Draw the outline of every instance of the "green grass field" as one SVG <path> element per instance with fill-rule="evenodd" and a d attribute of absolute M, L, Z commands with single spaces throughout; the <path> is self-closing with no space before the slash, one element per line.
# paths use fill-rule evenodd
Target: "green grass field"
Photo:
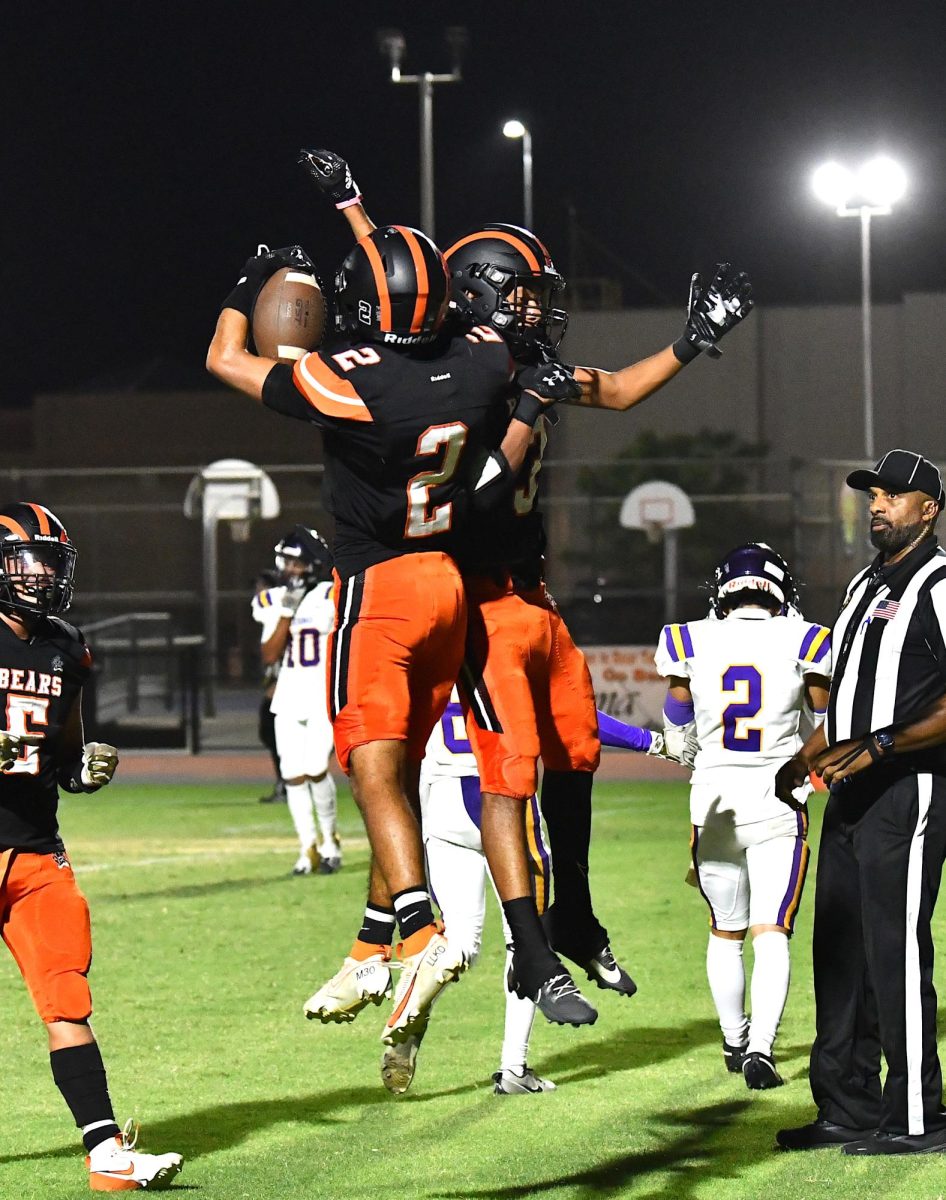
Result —
<path fill-rule="evenodd" d="M 209 1199 L 332 1197 L 344 1200 L 549 1197 L 752 1198 L 943 1197 L 946 1181 L 940 1158 L 853 1161 L 833 1150 L 798 1156 L 773 1152 L 773 1132 L 812 1115 L 806 1077 L 813 1016 L 810 962 L 811 876 L 794 947 L 792 993 L 776 1052 L 788 1086 L 755 1094 L 723 1070 L 717 1028 L 703 974 L 707 915 L 697 892 L 685 886 L 688 827 L 685 790 L 675 785 L 603 784 L 597 789 L 593 873 L 599 909 L 641 989 L 630 1001 L 596 990 L 600 1019 L 592 1029 L 562 1029 L 537 1021 L 530 1061 L 560 1086 L 554 1094 L 499 1098 L 490 1093 L 502 1035 L 501 940 L 494 905 L 479 965 L 440 999 L 410 1093 L 394 1099 L 381 1087 L 378 1070 L 383 1010 L 370 1008 L 350 1027 L 322 1027 L 303 1020 L 301 1003 L 339 964 L 360 918 L 367 854 L 358 816 L 346 795 L 341 812 L 347 858 L 340 876 L 294 879 L 288 873 L 295 854 L 286 808 L 256 804 L 259 787 L 116 785 L 96 798 L 66 800 L 63 823 L 67 844 L 92 907 L 96 954 L 92 975 L 96 1032 L 104 1050 L 117 1114 L 141 1119 L 143 1149 L 181 1151 L 187 1164 L 175 1187 Z M 0 1161 L 0 1196 L 48 1200 L 82 1194 L 88 1189 L 70 1118 L 50 1078 L 44 1036 L 10 957 L 0 969 L 5 1106 Z"/>

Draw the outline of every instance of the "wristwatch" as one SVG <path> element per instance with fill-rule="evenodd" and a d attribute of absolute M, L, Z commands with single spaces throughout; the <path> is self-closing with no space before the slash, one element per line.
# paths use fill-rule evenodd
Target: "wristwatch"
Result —
<path fill-rule="evenodd" d="M 872 736 L 882 758 L 890 757 L 894 753 L 895 747 L 895 736 L 892 729 L 888 728 L 874 732 Z"/>

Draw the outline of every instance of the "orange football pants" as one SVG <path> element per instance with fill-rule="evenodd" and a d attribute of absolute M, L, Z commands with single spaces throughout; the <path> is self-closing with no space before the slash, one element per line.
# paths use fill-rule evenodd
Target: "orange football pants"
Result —
<path fill-rule="evenodd" d="M 444 711 L 463 659 L 466 624 L 466 602 L 460 573 L 451 557 L 437 551 L 404 555 L 372 566 L 343 582 L 335 575 L 336 626 L 329 640 L 329 711 L 333 724 L 336 755 L 341 768 L 348 773 L 350 752 L 357 746 L 379 740 L 406 740 L 411 761 L 421 761 L 431 732 Z"/>
<path fill-rule="evenodd" d="M 14 850 L 0 851 L 0 933 L 11 952 L 27 985 L 40 1018 L 47 1023 L 61 1020 L 73 1022 L 84 1022 L 92 1012 L 91 996 L 87 977 L 92 957 L 91 930 L 88 905 L 76 882 L 72 869 L 64 854 L 40 854 Z"/>
<path fill-rule="evenodd" d="M 466 578 L 468 617 L 467 649 L 459 688 L 467 714 L 467 730 L 476 758 L 483 791 L 526 799 L 537 790 L 537 759 L 548 769 L 560 771 L 595 771 L 600 757 L 595 696 L 588 667 L 544 585 L 519 591 L 508 578 L 502 584 L 488 577 L 476 576 Z"/>

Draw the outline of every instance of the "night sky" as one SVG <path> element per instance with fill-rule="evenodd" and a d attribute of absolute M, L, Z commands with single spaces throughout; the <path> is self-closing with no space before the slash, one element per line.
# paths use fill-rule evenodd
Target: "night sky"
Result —
<path fill-rule="evenodd" d="M 374 38 L 378 27 L 399 26 L 408 40 L 404 71 L 450 69 L 443 27 L 463 23 L 471 35 L 462 83 L 437 88 L 435 103 L 437 234 L 441 244 L 483 220 L 521 221 L 521 149 L 499 134 L 503 118 L 520 115 L 534 132 L 536 225 L 562 270 L 617 276 L 627 305 L 684 304 L 689 273 L 727 257 L 751 273 L 759 303 L 857 301 L 860 287 L 857 221 L 840 222 L 809 193 L 810 169 L 828 155 L 858 160 L 880 150 L 899 156 L 911 178 L 910 193 L 893 217 L 875 221 L 875 295 L 882 300 L 917 290 L 946 290 L 943 214 L 946 209 L 946 4 L 833 0 L 777 5 L 766 0 L 454 3 L 94 3 L 6 5 L 4 13 L 3 261 L 6 363 L 0 400 L 23 405 L 32 393 L 118 378 L 160 356 L 200 369 L 220 301 L 257 243 L 302 242 L 328 277 L 348 247 L 347 230 L 294 163 L 298 146 L 329 146 L 348 157 L 374 220 L 419 223 L 417 88 L 392 85 Z M 587 234 L 579 259 L 571 258 L 568 205 Z"/>

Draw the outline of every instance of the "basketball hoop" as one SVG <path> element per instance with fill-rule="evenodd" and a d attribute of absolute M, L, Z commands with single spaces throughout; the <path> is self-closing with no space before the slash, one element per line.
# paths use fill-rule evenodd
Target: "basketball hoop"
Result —
<path fill-rule="evenodd" d="M 647 539 L 650 544 L 655 545 L 659 544 L 663 537 L 665 527 L 663 523 L 655 520 L 644 519 L 641 527 L 645 533 Z"/>

